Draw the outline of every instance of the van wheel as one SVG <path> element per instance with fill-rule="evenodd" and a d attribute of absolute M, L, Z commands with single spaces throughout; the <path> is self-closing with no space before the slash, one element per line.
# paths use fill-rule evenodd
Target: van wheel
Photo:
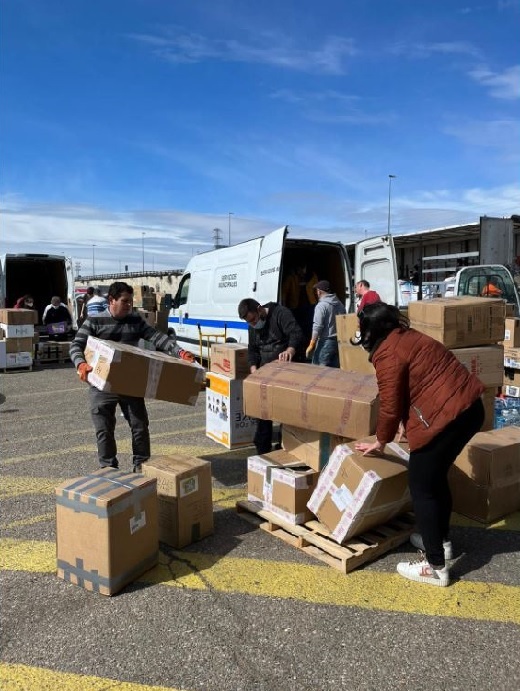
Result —
<path fill-rule="evenodd" d="M 225 342 L 228 343 L 237 343 L 237 341 L 236 339 L 232 337 L 228 337 Z"/>

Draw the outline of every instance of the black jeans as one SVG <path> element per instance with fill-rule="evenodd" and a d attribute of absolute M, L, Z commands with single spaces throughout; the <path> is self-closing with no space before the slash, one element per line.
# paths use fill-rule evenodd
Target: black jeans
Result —
<path fill-rule="evenodd" d="M 133 466 L 137 466 L 149 459 L 151 452 L 150 448 L 149 421 L 144 399 L 139 397 L 124 396 L 100 391 L 91 385 L 89 389 L 90 403 L 90 410 L 96 434 L 99 462 L 101 467 L 118 467 L 117 450 L 115 438 L 116 414 L 116 408 L 118 403 L 130 427 L 132 438 Z"/>
<path fill-rule="evenodd" d="M 418 529 L 422 537 L 428 562 L 435 566 L 444 566 L 445 562 L 442 541 L 448 538 L 450 519 L 452 508 L 452 499 L 448 481 L 448 473 L 449 469 L 466 444 L 480 429 L 484 421 L 484 408 L 480 398 L 445 427 L 434 439 L 425 446 L 410 453 L 409 466 L 409 485 Z"/>

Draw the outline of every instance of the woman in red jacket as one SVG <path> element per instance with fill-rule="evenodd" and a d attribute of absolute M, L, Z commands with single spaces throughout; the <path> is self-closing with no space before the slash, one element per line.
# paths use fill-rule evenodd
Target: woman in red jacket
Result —
<path fill-rule="evenodd" d="M 480 397 L 484 390 L 483 384 L 458 361 L 456 357 L 439 342 L 409 327 L 409 320 L 395 307 L 381 302 L 367 306 L 360 314 L 360 344 L 370 352 L 370 359 L 375 367 L 380 399 L 380 406 L 375 443 L 357 443 L 356 448 L 366 454 L 383 452 L 386 443 L 392 442 L 402 421 L 410 447 L 409 470 L 409 484 L 419 533 L 411 535 L 411 544 L 424 551 L 416 561 L 398 563 L 397 571 L 407 579 L 439 586 L 447 586 L 451 580 L 445 559 L 451 559 L 451 543 L 448 538 L 452 501 L 448 481 L 449 468 L 468 442 L 480 429 L 484 420 L 484 408 Z"/>

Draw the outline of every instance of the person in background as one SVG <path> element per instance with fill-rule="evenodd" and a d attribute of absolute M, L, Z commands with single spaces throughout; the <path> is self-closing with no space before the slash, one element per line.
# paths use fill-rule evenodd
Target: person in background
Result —
<path fill-rule="evenodd" d="M 355 295 L 360 301 L 357 307 L 357 312 L 358 314 L 363 310 L 366 305 L 375 303 L 376 302 L 381 302 L 381 298 L 378 293 L 370 288 L 370 283 L 366 280 L 362 279 L 355 283 Z"/>
<path fill-rule="evenodd" d="M 339 368 L 339 356 L 336 323 L 336 316 L 346 313 L 345 306 L 331 290 L 330 281 L 322 280 L 315 284 L 314 288 L 318 298 L 318 302 L 314 309 L 314 315 L 311 340 L 306 350 L 306 359 L 312 359 L 312 364 Z"/>
<path fill-rule="evenodd" d="M 78 326 L 80 326 L 86 319 L 88 315 L 87 312 L 87 306 L 88 302 L 94 295 L 94 286 L 88 286 L 85 293 L 81 299 L 81 307 L 79 311 Z"/>
<path fill-rule="evenodd" d="M 108 302 L 106 298 L 101 295 L 101 289 L 95 288 L 92 295 L 86 303 L 86 307 L 87 317 L 90 317 L 105 311 L 108 307 Z"/>
<path fill-rule="evenodd" d="M 495 276 L 491 276 L 488 281 L 487 285 L 485 285 L 481 292 L 481 296 L 486 297 L 500 297 L 503 295 L 503 291 L 498 287 L 498 281 Z"/>
<path fill-rule="evenodd" d="M 255 372 L 258 368 L 270 362 L 277 360 L 284 362 L 290 362 L 295 358 L 296 352 L 303 346 L 303 334 L 291 311 L 278 303 L 272 302 L 262 305 L 252 298 L 247 298 L 240 301 L 238 308 L 238 317 L 248 323 L 248 362 L 251 373 Z M 273 421 L 258 419 L 254 442 L 258 454 L 264 454 L 272 451 Z"/>
<path fill-rule="evenodd" d="M 66 305 L 61 300 L 59 296 L 52 296 L 50 304 L 46 306 L 43 313 L 42 322 L 44 326 L 48 327 L 49 339 L 54 340 L 66 340 L 67 336 L 67 332 L 71 330 L 72 326 L 72 317 Z"/>
<path fill-rule="evenodd" d="M 17 300 L 14 306 L 15 309 L 35 309 L 34 304 L 34 300 L 31 294 L 26 294 Z"/>
<path fill-rule="evenodd" d="M 81 381 L 88 383 L 88 373 L 93 369 L 86 361 L 84 353 L 88 337 L 92 336 L 101 339 L 136 346 L 140 339 L 151 342 L 158 350 L 191 363 L 195 363 L 195 355 L 180 348 L 175 341 L 147 324 L 139 314 L 133 312 L 133 287 L 123 282 L 115 282 L 110 285 L 108 293 L 108 310 L 87 318 L 78 331 L 70 347 L 70 357 L 76 368 Z M 131 429 L 134 472 L 140 472 L 143 464 L 148 460 L 151 454 L 148 416 L 144 398 L 120 395 L 116 393 L 101 391 L 89 384 L 90 411 L 96 434 L 99 463 L 100 467 L 119 468 L 115 438 L 116 410 L 118 402 Z"/>
<path fill-rule="evenodd" d="M 455 356 L 438 341 L 411 328 L 408 320 L 396 307 L 380 302 L 366 306 L 360 314 L 360 336 L 358 341 L 369 353 L 376 372 L 380 403 L 375 442 L 370 443 L 358 442 L 355 447 L 365 455 L 383 453 L 386 444 L 393 441 L 402 422 L 410 448 L 409 468 L 409 485 L 417 524 L 419 532 L 411 535 L 411 543 L 421 551 L 417 560 L 397 564 L 398 573 L 409 580 L 437 586 L 447 586 L 450 582 L 450 572 L 445 560 L 452 558 L 452 547 L 449 537 L 449 530 L 452 501 L 448 481 L 448 471 L 463 448 L 480 429 L 484 420 L 484 409 L 481 397 L 484 387 L 480 380 L 460 363 Z"/>

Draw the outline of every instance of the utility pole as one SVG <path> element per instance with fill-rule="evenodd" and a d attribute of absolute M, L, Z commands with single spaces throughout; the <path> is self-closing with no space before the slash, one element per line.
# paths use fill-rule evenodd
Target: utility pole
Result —
<path fill-rule="evenodd" d="M 94 243 L 92 246 L 92 275 L 95 276 L 95 249 L 96 245 Z"/>
<path fill-rule="evenodd" d="M 391 233 L 391 193 L 392 179 L 394 179 L 397 177 L 394 175 L 390 174 L 388 175 L 389 179 L 389 183 L 388 202 L 388 227 L 387 232 L 389 236 Z"/>
<path fill-rule="evenodd" d="M 231 216 L 235 214 L 232 212 L 228 212 L 228 246 L 231 246 Z"/>
<path fill-rule="evenodd" d="M 145 268 L 145 262 L 144 245 L 144 241 L 145 233 L 143 230 L 142 235 L 142 272 L 144 276 Z"/>

